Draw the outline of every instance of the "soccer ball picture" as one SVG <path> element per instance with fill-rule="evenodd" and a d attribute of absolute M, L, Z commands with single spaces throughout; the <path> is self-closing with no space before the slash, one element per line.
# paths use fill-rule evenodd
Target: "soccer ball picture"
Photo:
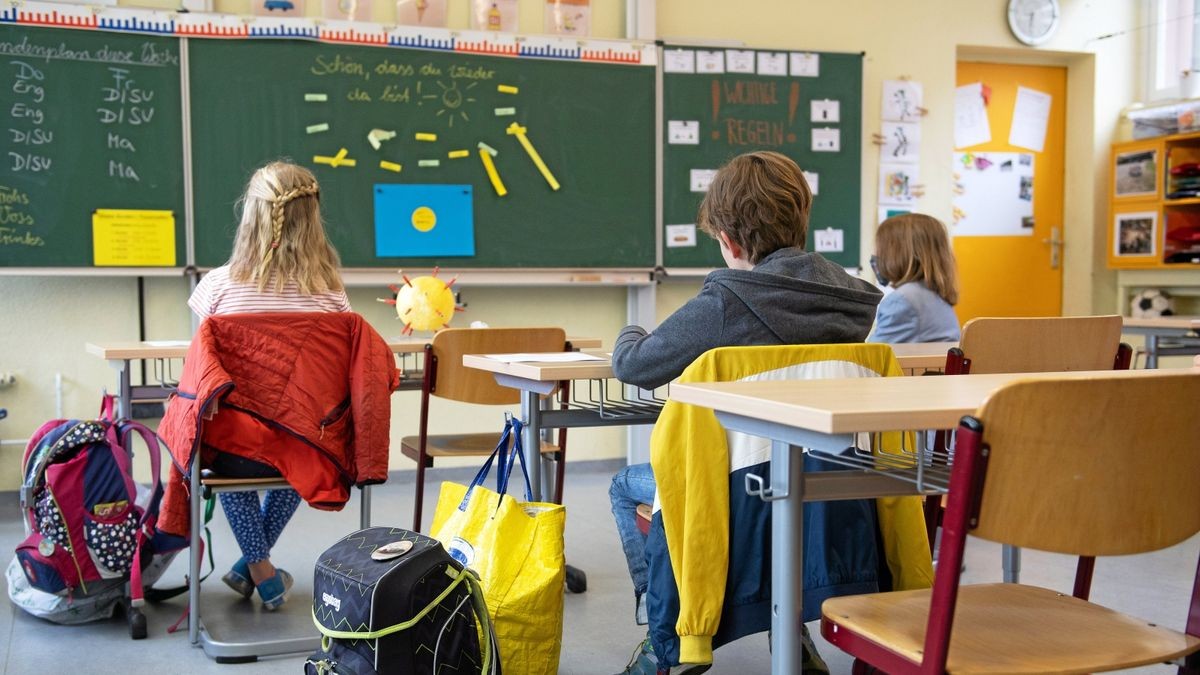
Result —
<path fill-rule="evenodd" d="M 1167 292 L 1156 289 L 1146 289 L 1134 295 L 1131 301 L 1131 316 L 1135 318 L 1153 318 L 1173 315 L 1173 300 Z"/>

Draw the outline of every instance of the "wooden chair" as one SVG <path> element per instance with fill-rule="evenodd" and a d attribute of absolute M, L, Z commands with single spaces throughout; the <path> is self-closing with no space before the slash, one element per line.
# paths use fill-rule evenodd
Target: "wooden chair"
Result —
<path fill-rule="evenodd" d="M 960 346 L 949 350 L 944 371 L 946 375 L 1006 373 L 1060 372 L 1086 370 L 1128 369 L 1132 354 L 1131 346 L 1120 342 L 1122 319 L 1119 315 L 1097 316 L 1021 318 L 975 318 L 963 327 Z M 933 496 L 926 499 L 926 520 L 930 545 L 934 547 L 936 530 L 941 518 L 943 500 L 942 496 Z M 1005 556 L 1006 574 L 1015 580 L 1019 566 L 1015 551 L 1007 550 Z M 948 432 L 940 431 L 935 436 L 934 447 L 945 450 L 949 436 Z"/>
<path fill-rule="evenodd" d="M 417 462 L 413 530 L 420 532 L 425 473 L 426 468 L 433 466 L 435 457 L 487 456 L 493 451 L 499 437 L 499 423 L 495 432 L 430 435 L 428 425 L 431 397 L 484 405 L 512 405 L 520 402 L 520 390 L 498 385 L 491 373 L 463 366 L 463 354 L 478 354 L 558 352 L 569 348 L 562 328 L 467 328 L 440 330 L 425 348 L 425 361 L 418 434 L 404 437 L 401 442 L 402 453 Z M 564 464 L 562 454 L 565 450 L 565 430 L 560 430 L 557 444 L 543 443 L 542 453 L 551 453 L 556 462 L 555 501 L 561 503 Z"/>
<path fill-rule="evenodd" d="M 1013 383 L 993 393 L 973 417 L 964 417 L 959 427 L 939 560 L 933 589 L 839 597 L 823 603 L 821 631 L 827 640 L 857 658 L 855 672 L 871 672 L 862 662 L 888 673 L 994 672 L 1017 673 L 1089 673 L 1166 662 L 1188 656 L 1181 673 L 1200 669 L 1200 582 L 1193 590 L 1184 634 L 1087 602 L 1091 584 L 1090 568 L 1077 573 L 1073 595 L 1011 583 L 960 586 L 960 568 L 967 536 L 1085 557 L 1145 553 L 1177 544 L 1200 531 L 1200 500 L 1196 496 L 1196 477 L 1200 475 L 1200 455 L 1194 443 L 1200 436 L 1200 416 L 1179 409 L 1180 401 L 1200 401 L 1200 374 L 1183 372 L 1139 378 L 1103 376 L 1081 380 L 1029 380 Z M 1138 587 L 1155 582 L 1149 578 L 1135 581 Z"/>

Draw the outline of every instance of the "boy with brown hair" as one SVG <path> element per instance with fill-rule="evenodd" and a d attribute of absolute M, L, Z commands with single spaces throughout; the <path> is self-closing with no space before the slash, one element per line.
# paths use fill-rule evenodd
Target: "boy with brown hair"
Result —
<path fill-rule="evenodd" d="M 645 388 L 661 387 L 680 375 L 699 355 L 717 347 L 862 342 L 869 333 L 882 294 L 869 282 L 850 276 L 842 267 L 804 249 L 813 195 L 799 167 L 789 158 L 776 152 L 762 151 L 738 155 L 718 171 L 698 211 L 699 228 L 717 240 L 728 268 L 709 273 L 699 294 L 667 318 L 652 333 L 635 324 L 622 329 L 615 343 L 612 359 L 614 373 L 619 380 Z M 649 463 L 627 466 L 614 477 L 610 491 L 612 508 L 635 589 L 637 623 L 646 624 L 646 592 L 649 583 L 643 535 L 637 529 L 636 505 L 654 502 L 655 482 Z M 647 640 L 630 661 L 625 673 L 656 673 L 657 662 Z M 706 671 L 710 664 L 672 668 L 671 673 Z"/>

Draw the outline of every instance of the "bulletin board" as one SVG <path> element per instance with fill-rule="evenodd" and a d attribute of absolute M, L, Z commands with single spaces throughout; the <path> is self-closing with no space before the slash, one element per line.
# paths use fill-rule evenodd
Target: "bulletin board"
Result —
<path fill-rule="evenodd" d="M 702 268 L 723 266 L 717 243 L 692 228 L 711 173 L 737 154 L 759 150 L 773 150 L 793 158 L 810 177 L 810 187 L 816 187 L 806 249 L 814 251 L 814 231 L 830 228 L 841 232 L 840 250 L 822 251 L 822 255 L 845 267 L 859 267 L 861 194 L 862 54 L 775 51 L 754 49 L 727 49 L 671 44 L 663 47 L 664 168 L 663 181 L 664 267 L 671 268 Z"/>

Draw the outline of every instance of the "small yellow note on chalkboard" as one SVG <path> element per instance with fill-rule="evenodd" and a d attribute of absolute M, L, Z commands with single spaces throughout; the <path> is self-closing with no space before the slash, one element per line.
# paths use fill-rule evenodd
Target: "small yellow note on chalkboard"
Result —
<path fill-rule="evenodd" d="M 94 266 L 176 266 L 175 222 L 173 210 L 145 210 L 97 209 L 93 213 Z"/>

